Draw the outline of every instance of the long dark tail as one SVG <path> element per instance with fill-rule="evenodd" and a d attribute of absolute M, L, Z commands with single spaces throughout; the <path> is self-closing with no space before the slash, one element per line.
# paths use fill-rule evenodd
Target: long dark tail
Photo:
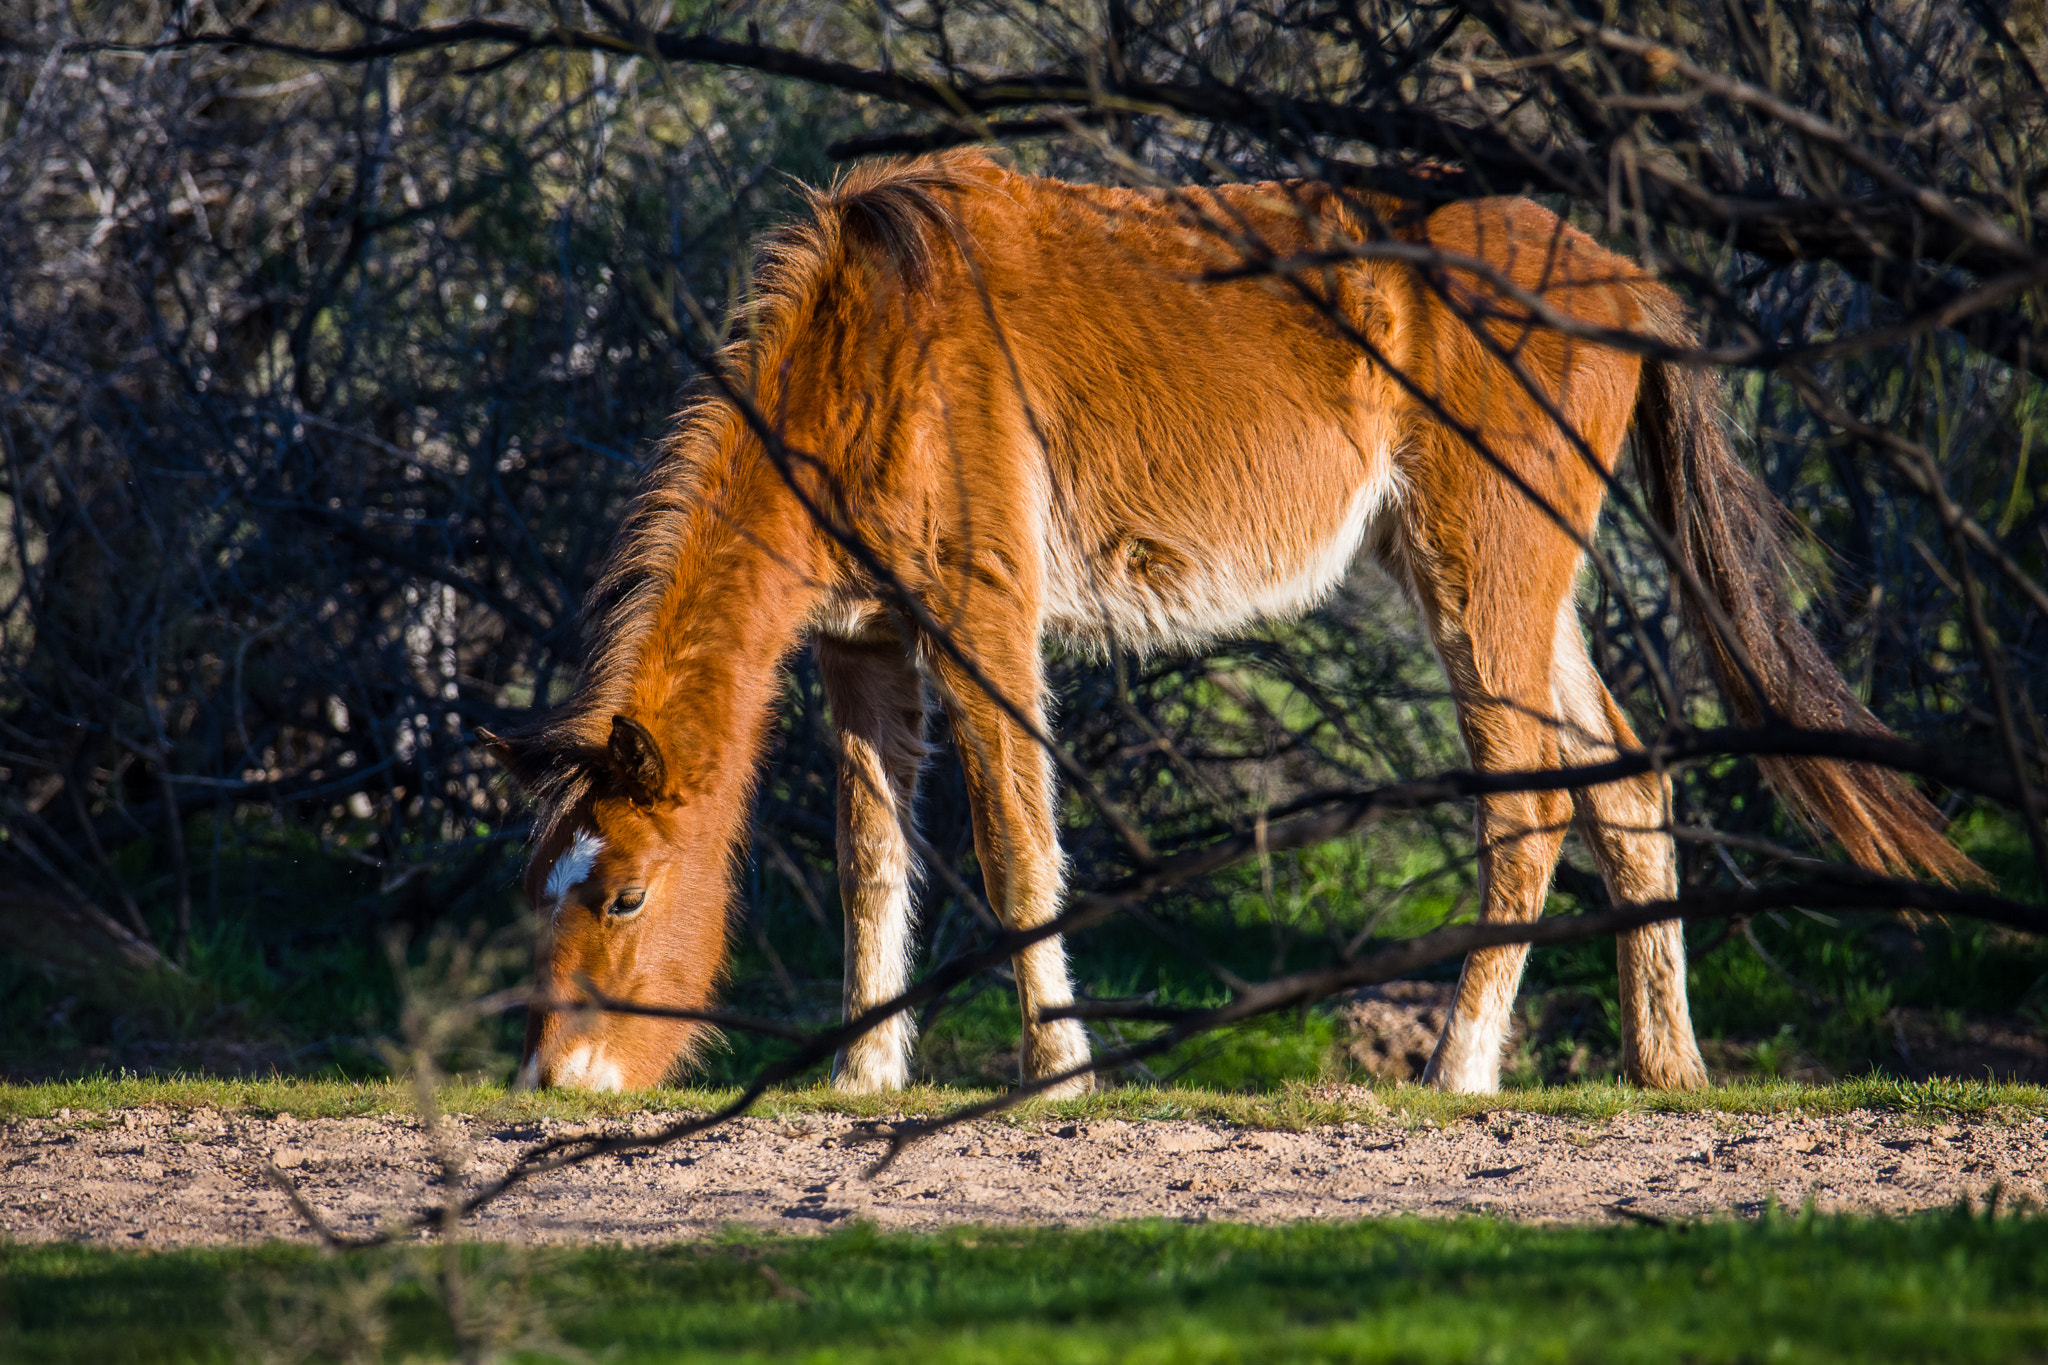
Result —
<path fill-rule="evenodd" d="M 1718 413 L 1719 384 L 1710 373 L 1659 361 L 1645 363 L 1636 413 L 1638 459 L 1651 513 L 1674 539 L 1681 556 L 1730 623 L 1742 661 L 1688 592 L 1678 591 L 1688 625 L 1705 641 L 1739 721 L 1749 726 L 1763 722 L 1751 675 L 1777 718 L 1798 727 L 1885 735 L 1889 733 L 1859 700 L 1800 618 L 1789 591 L 1788 514 L 1733 452 Z M 1803 820 L 1825 826 L 1857 864 L 1882 872 L 1924 871 L 1946 882 L 1989 880 L 1942 832 L 1939 811 L 1895 772 L 1871 765 L 1805 757 L 1761 758 L 1763 775 Z M 1647 303 L 1652 331 L 1673 345 L 1697 344 L 1676 300 L 1659 290 Z"/>

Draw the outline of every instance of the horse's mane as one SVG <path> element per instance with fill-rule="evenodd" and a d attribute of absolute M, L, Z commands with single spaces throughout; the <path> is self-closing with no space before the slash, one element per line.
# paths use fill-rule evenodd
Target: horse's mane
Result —
<path fill-rule="evenodd" d="M 718 458 L 765 458 L 742 413 L 710 376 L 695 380 L 670 430 L 655 452 L 578 615 L 584 657 L 576 689 L 566 701 L 508 738 L 514 769 L 539 809 L 532 837 L 538 842 L 592 791 L 614 716 L 623 711 L 659 604 L 693 526 L 706 470 Z M 772 382 L 822 294 L 841 279 L 859 288 L 882 266 L 901 290 L 920 291 L 930 280 L 937 254 L 960 240 L 957 196 L 996 170 L 994 163 L 976 151 L 906 162 L 870 163 L 845 172 L 829 188 L 804 190 L 809 214 L 768 234 L 759 251 L 751 294 L 734 309 L 715 362 L 732 387 L 752 397 Z"/>

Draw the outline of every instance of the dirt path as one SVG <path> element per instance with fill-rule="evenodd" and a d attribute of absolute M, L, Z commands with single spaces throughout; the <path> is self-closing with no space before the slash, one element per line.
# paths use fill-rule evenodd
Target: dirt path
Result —
<path fill-rule="evenodd" d="M 702 1235 L 729 1223 L 776 1231 L 813 1231 L 861 1218 L 891 1229 L 927 1229 L 966 1222 L 1071 1224 L 1142 1216 L 1262 1221 L 1481 1211 L 1531 1221 L 1755 1213 L 1769 1197 L 1795 1207 L 1811 1196 L 1823 1210 L 1908 1210 L 1944 1205 L 2002 1184 L 2006 1196 L 2048 1200 L 2048 1120 L 1932 1126 L 1871 1112 L 1827 1120 L 1736 1116 L 1626 1116 L 1604 1123 L 1497 1112 L 1439 1130 L 1357 1123 L 1299 1133 L 1260 1132 L 1173 1121 L 981 1124 L 922 1142 L 872 1182 L 861 1174 L 878 1149 L 860 1140 L 874 1128 L 839 1116 L 743 1120 L 701 1141 L 545 1176 L 484 1213 L 477 1235 L 514 1241 L 655 1240 Z M 430 1196 L 428 1144 L 414 1123 L 396 1118 L 303 1121 L 143 1110 L 85 1119 L 20 1120 L 0 1130 L 0 1238 L 78 1240 L 125 1246 L 236 1243 L 308 1236 L 261 1172 L 274 1159 L 338 1225 L 360 1231 Z M 495 1174 L 527 1143 L 576 1124 L 467 1124 L 476 1171 Z"/>

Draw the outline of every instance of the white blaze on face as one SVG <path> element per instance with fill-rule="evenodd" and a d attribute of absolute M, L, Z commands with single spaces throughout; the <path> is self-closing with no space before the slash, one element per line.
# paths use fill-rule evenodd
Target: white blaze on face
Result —
<path fill-rule="evenodd" d="M 585 830 L 579 830 L 548 872 L 541 896 L 543 909 L 558 918 L 567 894 L 590 877 L 596 860 L 606 846 L 603 838 Z M 552 1067 L 551 1083 L 572 1088 L 615 1091 L 623 1088 L 621 1070 L 598 1050 L 587 1044 L 576 1047 Z M 522 1064 L 515 1083 L 518 1089 L 536 1088 L 541 1082 L 541 1057 L 538 1050 Z"/>
<path fill-rule="evenodd" d="M 590 875 L 596 859 L 606 845 L 603 839 L 586 831 L 578 831 L 569 846 L 560 856 L 549 873 L 543 892 L 542 901 L 552 909 L 558 911 L 566 894 Z"/>

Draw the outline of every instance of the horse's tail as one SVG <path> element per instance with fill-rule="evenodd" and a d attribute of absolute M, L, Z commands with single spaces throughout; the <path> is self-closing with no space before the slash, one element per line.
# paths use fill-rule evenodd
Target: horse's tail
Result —
<path fill-rule="evenodd" d="M 1749 726 L 1763 723 L 1766 709 L 1795 727 L 1887 735 L 1798 616 L 1790 584 L 1788 541 L 1793 529 L 1786 511 L 1732 450 L 1718 411 L 1719 385 L 1709 372 L 1654 359 L 1644 366 L 1635 418 L 1638 461 L 1652 514 L 1674 541 L 1681 559 L 1732 625 L 1733 649 L 1688 590 L 1676 590 L 1686 621 L 1705 643 L 1738 719 Z M 1759 760 L 1764 775 L 1802 820 L 1824 826 L 1860 866 L 1883 872 L 1925 871 L 1945 882 L 1989 880 L 1942 832 L 1943 819 L 1931 803 L 1893 771 L 1868 764 L 1809 757 L 1768 756 Z M 1659 287 L 1642 290 L 1650 333 L 1673 345 L 1697 344 L 1677 300 Z"/>

